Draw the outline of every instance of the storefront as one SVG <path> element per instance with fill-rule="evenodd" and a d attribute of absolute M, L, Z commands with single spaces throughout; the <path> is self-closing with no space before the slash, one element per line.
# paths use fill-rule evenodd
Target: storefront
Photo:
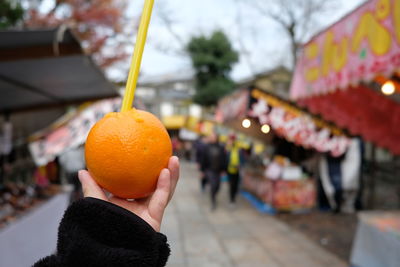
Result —
<path fill-rule="evenodd" d="M 394 0 L 372 0 L 366 2 L 349 14 L 325 30 L 313 37 L 303 48 L 299 57 L 291 87 L 291 99 L 299 105 L 347 130 L 351 135 L 359 136 L 368 143 L 371 150 L 370 160 L 373 167 L 368 173 L 369 203 L 373 208 L 375 195 L 374 188 L 377 175 L 375 170 L 378 166 L 376 162 L 375 152 L 378 148 L 389 153 L 392 163 L 387 176 L 395 181 L 389 186 L 395 188 L 399 186 L 400 168 L 399 164 L 400 146 L 400 100 L 399 96 L 400 88 L 400 1 Z M 398 237 L 400 221 L 399 212 L 380 212 L 366 211 L 359 214 L 359 223 L 352 251 L 351 264 L 355 266 L 365 267 L 386 266 L 397 266 L 399 262 L 398 252 L 400 245 Z M 384 198 L 389 199 L 385 193 Z"/>
<path fill-rule="evenodd" d="M 316 178 L 312 172 L 305 172 L 301 165 L 308 159 L 319 153 L 329 153 L 338 157 L 344 153 L 351 142 L 341 129 L 303 110 L 292 103 L 284 100 L 270 93 L 254 88 L 239 90 L 221 100 L 216 113 L 216 117 L 219 122 L 236 131 L 252 137 L 257 142 L 262 142 L 266 148 L 265 152 L 260 154 L 258 162 L 249 162 L 242 172 L 242 188 L 265 205 L 270 206 L 266 210 L 281 211 L 291 211 L 308 210 L 314 207 L 316 202 Z M 278 143 L 284 143 L 289 147 L 285 154 Z M 277 143 L 276 139 L 282 141 Z"/>
<path fill-rule="evenodd" d="M 85 128 L 81 124 L 73 128 L 48 129 L 47 126 L 65 113 L 68 105 L 77 105 L 90 101 L 118 96 L 117 92 L 94 63 L 89 55 L 85 54 L 80 43 L 68 28 L 61 28 L 38 30 L 17 30 L 0 32 L 0 112 L 2 116 L 0 120 L 0 189 L 0 247 L 2 252 L 0 266 L 25 266 L 46 255 L 51 254 L 56 246 L 57 228 L 62 215 L 70 200 L 69 191 L 58 184 L 59 170 L 55 164 L 48 164 L 65 146 L 72 138 L 64 138 L 74 131 L 75 135 Z M 31 154 L 28 147 L 29 142 L 28 137 L 44 127 L 49 131 L 39 137 L 43 139 L 32 147 Z M 65 125 L 64 121 L 58 121 L 59 125 Z M 37 240 L 43 241 L 39 247 Z M 71 119 L 65 115 L 64 120 Z M 53 134 L 49 134 L 52 130 L 56 130 Z"/>

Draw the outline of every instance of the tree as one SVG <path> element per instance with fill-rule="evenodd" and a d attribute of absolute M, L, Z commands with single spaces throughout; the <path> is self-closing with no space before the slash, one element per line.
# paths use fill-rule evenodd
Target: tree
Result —
<path fill-rule="evenodd" d="M 205 36 L 193 37 L 187 45 L 186 49 L 192 61 L 192 64 L 196 73 L 196 93 L 193 100 L 200 105 L 209 106 L 215 105 L 220 98 L 234 89 L 234 83 L 229 76 L 231 70 L 234 63 L 238 62 L 238 53 L 233 49 L 227 36 L 221 31 L 215 31 L 209 39 Z"/>
<path fill-rule="evenodd" d="M 128 33 L 124 36 L 122 29 L 122 24 L 126 22 L 123 13 L 126 7 L 126 1 L 122 0 L 98 0 L 94 1 L 82 0 L 55 0 L 54 6 L 43 14 L 40 4 L 31 6 L 27 11 L 26 17 L 24 21 L 24 27 L 31 28 L 41 28 L 56 27 L 62 25 L 68 26 L 82 41 L 83 47 L 88 54 L 92 54 L 95 60 L 101 68 L 106 68 L 112 65 L 118 61 L 126 58 L 127 54 L 125 48 L 125 44 L 130 42 L 127 38 L 132 38 L 133 34 L 128 37 Z M 132 29 L 136 32 L 136 27 Z"/>
<path fill-rule="evenodd" d="M 292 64 L 295 68 L 298 52 L 302 44 L 304 44 L 307 39 L 311 37 L 310 34 L 311 27 L 317 23 L 317 18 L 322 16 L 327 11 L 332 10 L 332 4 L 337 0 L 271 0 L 267 1 L 263 0 L 256 0 L 252 1 L 242 0 L 246 4 L 250 5 L 258 11 L 262 15 L 277 22 L 284 30 L 290 40 Z"/>
<path fill-rule="evenodd" d="M 20 3 L 11 2 L 6 0 L 0 0 L 0 29 L 5 29 L 13 26 L 17 24 L 23 17 L 24 11 L 20 4 Z"/>

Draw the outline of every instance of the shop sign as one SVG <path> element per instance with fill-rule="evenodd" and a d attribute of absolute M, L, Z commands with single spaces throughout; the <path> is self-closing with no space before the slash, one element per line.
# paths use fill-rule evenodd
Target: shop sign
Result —
<path fill-rule="evenodd" d="M 119 98 L 114 98 L 100 101 L 90 106 L 82 111 L 76 116 L 65 124 L 49 133 L 41 138 L 30 143 L 29 148 L 34 161 L 37 166 L 42 166 L 53 160 L 57 156 L 63 153 L 67 148 L 74 148 L 84 144 L 88 134 L 93 125 L 107 113 L 119 110 L 121 99 Z"/>
<path fill-rule="evenodd" d="M 170 130 L 177 129 L 184 127 L 186 120 L 186 116 L 182 115 L 173 115 L 169 116 L 163 116 L 162 118 L 162 122 L 166 128 L 166 129 Z"/>
<path fill-rule="evenodd" d="M 297 64 L 291 88 L 291 98 L 295 99 L 327 93 L 338 88 L 344 89 L 362 82 L 370 82 L 378 75 L 390 76 L 400 68 L 400 0 L 371 0 L 366 3 L 322 33 L 316 36 L 304 46 Z"/>

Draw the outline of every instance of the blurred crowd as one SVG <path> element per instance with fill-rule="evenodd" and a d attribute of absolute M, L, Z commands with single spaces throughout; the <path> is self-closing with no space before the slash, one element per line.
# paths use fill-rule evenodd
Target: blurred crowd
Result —
<path fill-rule="evenodd" d="M 200 136 L 196 141 L 181 141 L 175 137 L 171 138 L 175 155 L 189 161 L 195 162 L 200 173 L 200 190 L 204 193 L 209 189 L 211 208 L 214 211 L 217 207 L 217 195 L 220 189 L 221 181 L 227 181 L 229 184 L 229 199 L 231 207 L 235 207 L 236 199 L 239 190 L 240 176 L 240 170 L 251 154 L 251 147 L 247 148 L 243 148 L 239 143 L 235 134 L 230 134 L 225 142 L 221 142 L 221 138 L 215 132 L 207 136 Z"/>
<path fill-rule="evenodd" d="M 362 146 L 359 140 L 355 139 L 347 153 L 338 158 L 326 153 L 319 153 L 296 146 L 277 137 L 270 145 L 264 146 L 261 152 L 256 149 L 257 145 L 250 143 L 244 145 L 242 140 L 234 133 L 222 136 L 213 133 L 207 136 L 203 135 L 194 141 L 183 141 L 176 137 L 172 137 L 172 142 L 175 155 L 188 161 L 195 162 L 200 174 L 199 180 L 200 188 L 203 193 L 209 193 L 212 211 L 217 208 L 217 197 L 222 182 L 227 182 L 229 189 L 228 197 L 231 208 L 235 208 L 236 198 L 241 188 L 251 193 L 265 203 L 269 203 L 279 210 L 293 211 L 297 209 L 310 209 L 317 207 L 322 210 L 331 210 L 335 212 L 352 213 L 361 208 L 362 188 L 361 180 L 362 158 Z"/>

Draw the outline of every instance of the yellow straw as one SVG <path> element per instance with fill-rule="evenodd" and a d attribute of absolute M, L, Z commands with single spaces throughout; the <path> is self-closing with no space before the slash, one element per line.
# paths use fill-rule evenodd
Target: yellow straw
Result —
<path fill-rule="evenodd" d="M 145 0 L 138 33 L 136 42 L 133 54 L 129 73 L 124 96 L 122 103 L 121 112 L 130 110 L 132 106 L 133 101 L 137 82 L 143 53 L 149 25 L 153 6 L 155 0 Z"/>

